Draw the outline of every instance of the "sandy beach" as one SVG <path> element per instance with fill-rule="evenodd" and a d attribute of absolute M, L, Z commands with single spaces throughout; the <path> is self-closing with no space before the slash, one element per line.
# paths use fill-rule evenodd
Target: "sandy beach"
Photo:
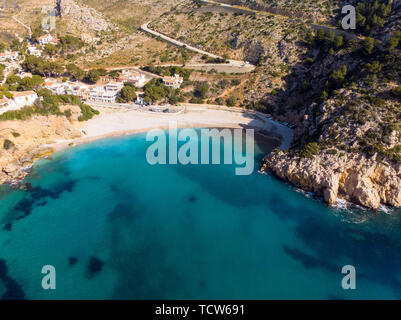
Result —
<path fill-rule="evenodd" d="M 278 127 L 272 127 L 272 120 L 264 119 L 249 113 L 223 110 L 219 110 L 212 107 L 190 105 L 186 105 L 184 111 L 177 114 L 152 113 L 126 109 L 119 109 L 103 107 L 95 107 L 100 111 L 99 115 L 88 121 L 83 123 L 76 123 L 76 127 L 81 131 L 83 137 L 74 139 L 57 141 L 50 145 L 58 151 L 71 144 L 80 144 L 99 139 L 118 135 L 131 134 L 148 131 L 154 129 L 168 129 L 170 121 L 176 121 L 179 128 L 191 127 L 196 128 L 204 127 L 227 128 L 254 128 L 258 130 L 272 129 L 275 137 L 283 137 L 282 141 L 287 145 L 290 137 L 285 129 Z"/>
<path fill-rule="evenodd" d="M 273 139 L 277 139 L 281 149 L 287 149 L 291 143 L 292 135 L 292 130 L 268 118 L 264 114 L 233 108 L 222 107 L 211 105 L 188 105 L 176 113 L 166 113 L 135 110 L 128 107 L 95 107 L 101 113 L 85 123 L 77 121 L 78 111 L 76 107 L 63 107 L 73 109 L 73 120 L 69 121 L 66 117 L 48 116 L 35 116 L 28 120 L 22 121 L 14 120 L 0 123 L 0 132 L 3 138 L 9 140 L 10 148 L 0 155 L 0 183 L 13 184 L 17 183 L 24 178 L 37 159 L 47 157 L 54 153 L 75 145 L 81 144 L 108 137 L 145 132 L 154 129 L 168 130 L 171 122 L 176 122 L 178 128 L 190 127 L 195 128 L 254 128 L 256 134 L 259 133 Z"/>

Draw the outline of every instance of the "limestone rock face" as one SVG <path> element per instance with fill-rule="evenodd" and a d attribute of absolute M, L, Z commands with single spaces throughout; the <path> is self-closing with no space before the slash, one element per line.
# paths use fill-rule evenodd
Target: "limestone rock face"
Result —
<path fill-rule="evenodd" d="M 0 184 L 15 184 L 22 180 L 28 173 L 34 162 L 38 159 L 49 156 L 55 152 L 54 147 L 46 145 L 61 140 L 68 140 L 81 137 L 80 130 L 72 123 L 64 117 L 51 116 L 47 117 L 41 116 L 36 116 L 29 120 L 21 121 L 4 121 L 0 122 Z M 2 148 L 4 139 L 12 141 L 15 145 L 14 148 L 6 150 Z"/>
<path fill-rule="evenodd" d="M 280 178 L 302 189 L 313 192 L 323 197 L 325 202 L 331 205 L 336 203 L 338 196 L 347 200 L 375 210 L 382 204 L 398 207 L 401 207 L 401 174 L 400 165 L 376 161 L 375 157 L 369 158 L 363 155 L 357 154 L 346 154 L 340 158 L 338 155 L 326 154 L 320 154 L 312 159 L 295 157 L 290 156 L 283 152 L 277 152 L 264 157 L 262 171 L 270 171 Z"/>
<path fill-rule="evenodd" d="M 82 7 L 77 4 L 72 0 L 56 0 L 56 9 L 58 16 L 63 17 L 67 16 L 72 18 L 78 22 L 84 23 L 87 27 L 95 31 L 105 31 L 115 27 L 105 20 L 99 12 L 92 8 Z"/>

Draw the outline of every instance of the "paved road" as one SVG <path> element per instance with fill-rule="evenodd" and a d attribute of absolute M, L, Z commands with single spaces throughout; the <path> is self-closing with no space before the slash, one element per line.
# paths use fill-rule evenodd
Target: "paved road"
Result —
<path fill-rule="evenodd" d="M 322 29 L 326 31 L 332 30 L 337 36 L 343 36 L 347 40 L 351 40 L 355 39 L 364 40 L 365 38 L 364 36 L 360 36 L 331 26 L 312 23 L 307 24 L 315 30 Z M 252 9 L 245 7 L 239 6 L 235 6 L 210 0 L 199 0 L 203 3 L 217 6 L 230 8 L 234 10 L 236 9 L 243 12 L 258 13 L 267 13 L 289 18 L 293 17 L 281 14 L 258 10 Z M 376 42 L 376 46 L 379 50 L 383 52 L 387 50 L 384 46 Z M 389 52 L 397 55 L 401 54 L 401 50 L 397 49 L 394 49 Z"/>
<path fill-rule="evenodd" d="M 147 22 L 141 26 L 141 30 L 145 32 L 149 33 L 162 39 L 172 44 L 189 50 L 203 55 L 206 55 L 214 59 L 223 59 L 223 57 L 216 55 L 195 47 L 187 44 L 183 42 L 172 38 L 151 29 L 148 26 L 150 22 Z M 227 64 L 214 64 L 214 67 L 229 66 L 236 67 L 234 68 L 239 68 L 247 72 L 253 71 L 255 67 L 247 62 L 243 61 L 233 60 L 227 60 L 230 62 Z M 212 64 L 193 64 L 192 67 L 210 67 Z M 189 67 L 192 65 L 187 65 L 185 66 Z"/>
<path fill-rule="evenodd" d="M 252 72 L 256 67 L 243 61 L 229 60 L 229 64 L 187 64 L 186 67 L 207 70 L 215 69 L 222 72 L 230 72 L 232 73 L 239 72 L 237 73 Z M 141 26 L 142 31 L 149 33 L 177 46 L 182 47 L 187 49 L 210 57 L 216 59 L 216 58 L 223 59 L 222 57 L 208 52 L 162 34 L 149 28 L 149 21 Z M 355 38 L 363 39 L 356 35 L 330 26 L 320 25 L 311 23 L 313 24 L 309 24 L 313 29 L 317 30 L 322 29 L 326 31 L 331 30 L 337 35 L 342 35 L 346 40 L 357 39 Z M 264 11 L 260 11 L 251 9 L 244 7 L 240 7 L 208 0 L 202 0 L 200 1 L 206 4 L 217 5 L 217 6 L 240 10 L 242 11 L 255 13 L 256 12 L 267 13 Z"/>
<path fill-rule="evenodd" d="M 273 13 L 266 11 L 264 11 L 252 9 L 245 7 L 239 6 L 235 6 L 227 4 L 209 0 L 201 0 L 202 3 L 215 5 L 223 7 L 229 7 L 227 8 L 237 9 L 242 11 L 246 11 L 252 13 L 266 13 L 284 17 L 288 18 L 292 18 L 294 17 L 283 15 L 284 14 Z M 321 25 L 313 23 L 309 23 L 309 24 L 314 30 L 322 29 L 326 31 L 330 30 L 334 31 L 336 35 L 340 35 L 344 36 L 345 39 L 349 40 L 357 38 L 360 38 L 356 35 L 343 30 L 337 29 L 333 27 L 325 25 Z"/>

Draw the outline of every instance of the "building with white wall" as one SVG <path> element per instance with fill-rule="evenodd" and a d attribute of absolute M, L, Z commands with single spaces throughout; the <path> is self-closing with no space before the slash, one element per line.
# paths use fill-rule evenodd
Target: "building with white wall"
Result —
<path fill-rule="evenodd" d="M 34 104 L 34 103 L 38 98 L 37 94 L 33 91 L 22 91 L 20 92 L 14 91 L 9 92 L 13 95 L 13 99 L 4 98 L 0 99 L 0 114 L 7 112 L 7 111 L 18 110 L 26 106 L 30 106 Z"/>
<path fill-rule="evenodd" d="M 13 99 L 12 99 L 17 108 L 21 108 L 25 106 L 29 106 L 33 104 L 39 96 L 33 91 L 20 91 L 22 92 L 16 91 L 9 92 L 13 95 Z"/>
<path fill-rule="evenodd" d="M 168 87 L 171 87 L 175 89 L 181 88 L 180 87 L 183 82 L 183 78 L 176 74 L 174 76 L 170 77 L 163 77 L 163 84 Z"/>
<path fill-rule="evenodd" d="M 8 60 L 15 61 L 17 60 L 19 56 L 19 52 L 9 51 L 5 51 L 0 53 L 0 61 L 4 61 Z"/>

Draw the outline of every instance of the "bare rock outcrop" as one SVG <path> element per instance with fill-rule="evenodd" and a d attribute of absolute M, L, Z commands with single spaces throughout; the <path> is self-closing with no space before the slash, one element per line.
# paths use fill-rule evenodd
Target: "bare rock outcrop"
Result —
<path fill-rule="evenodd" d="M 51 116 L 47 117 L 41 116 L 36 116 L 29 120 L 21 121 L 6 121 L 0 122 L 0 184 L 16 184 L 28 174 L 31 167 L 36 160 L 42 158 L 49 156 L 55 152 L 54 148 L 50 145 L 58 140 L 68 140 L 81 137 L 80 131 L 68 120 L 64 117 Z M 4 148 L 4 140 L 12 141 L 14 147 L 8 148 Z"/>
<path fill-rule="evenodd" d="M 376 209 L 382 204 L 398 207 L 401 207 L 401 165 L 377 161 L 374 157 L 368 158 L 360 154 L 345 154 L 341 156 L 324 153 L 314 157 L 314 159 L 294 157 L 280 151 L 269 155 L 263 160 L 263 164 L 262 171 L 269 171 L 284 180 L 302 189 L 313 192 L 323 197 L 325 202 L 332 205 L 336 203 L 338 197 L 346 199 L 348 201 L 353 202 L 372 209 Z"/>
<path fill-rule="evenodd" d="M 115 28 L 115 26 L 104 19 L 100 13 L 93 8 L 83 7 L 79 6 L 74 0 L 56 0 L 56 9 L 57 15 L 61 17 L 61 18 L 66 17 L 72 18 L 74 20 L 79 23 L 83 23 L 90 29 L 97 31 L 107 31 Z"/>

